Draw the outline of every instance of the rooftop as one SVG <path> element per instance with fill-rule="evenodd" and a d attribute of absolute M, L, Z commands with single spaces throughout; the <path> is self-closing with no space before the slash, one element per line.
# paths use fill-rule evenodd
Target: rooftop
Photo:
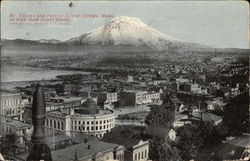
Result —
<path fill-rule="evenodd" d="M 66 161 L 70 161 L 74 160 L 75 156 L 75 151 L 77 151 L 79 161 L 80 160 L 86 158 L 88 158 L 100 152 L 109 151 L 109 150 L 111 151 L 115 148 L 119 146 L 118 144 L 108 143 L 96 140 L 92 140 L 86 143 L 82 143 L 62 149 L 52 152 L 52 159 L 55 160 Z M 87 147 L 90 146 L 90 148 Z"/>
<path fill-rule="evenodd" d="M 0 124 L 5 124 L 10 126 L 14 126 L 17 130 L 22 129 L 31 128 L 32 125 L 26 123 L 20 122 L 22 121 L 12 119 L 8 117 L 2 116 L 0 116 Z"/>

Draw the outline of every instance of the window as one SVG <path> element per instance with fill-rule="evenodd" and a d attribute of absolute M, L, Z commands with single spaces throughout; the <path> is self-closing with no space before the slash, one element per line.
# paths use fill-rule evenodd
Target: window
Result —
<path fill-rule="evenodd" d="M 106 120 L 104 120 L 104 125 L 106 122 Z"/>
<path fill-rule="evenodd" d="M 58 129 L 62 128 L 60 127 L 60 123 L 59 119 L 57 123 L 58 125 Z"/>
<path fill-rule="evenodd" d="M 89 125 L 89 121 L 87 121 L 87 125 Z"/>
<path fill-rule="evenodd" d="M 96 121 L 96 124 L 98 124 L 98 121 Z"/>
<path fill-rule="evenodd" d="M 103 129 L 105 129 L 107 127 L 104 125 Z"/>
<path fill-rule="evenodd" d="M 80 132 L 81 128 L 80 130 L 81 126 L 78 126 L 78 129 Z"/>
<path fill-rule="evenodd" d="M 91 121 L 92 126 L 94 123 L 94 121 Z"/>
<path fill-rule="evenodd" d="M 83 124 L 85 124 L 85 121 L 83 121 Z"/>
<path fill-rule="evenodd" d="M 65 122 L 61 121 L 62 130 L 64 130 L 64 123 Z"/>
<path fill-rule="evenodd" d="M 81 124 L 81 121 L 78 121 L 78 124 Z"/>
<path fill-rule="evenodd" d="M 140 153 L 138 153 L 138 160 L 140 160 Z"/>
<path fill-rule="evenodd" d="M 102 130 L 102 126 L 98 127 L 101 129 L 99 130 Z"/>
<path fill-rule="evenodd" d="M 89 131 L 89 127 L 87 127 L 87 131 Z"/>
<path fill-rule="evenodd" d="M 94 127 L 92 125 L 91 130 L 94 130 Z"/>
<path fill-rule="evenodd" d="M 83 131 L 85 131 L 85 127 L 83 125 Z"/>
<path fill-rule="evenodd" d="M 98 126 L 96 126 L 96 130 L 98 130 Z"/>
<path fill-rule="evenodd" d="M 137 154 L 135 154 L 135 160 L 137 160 Z"/>
<path fill-rule="evenodd" d="M 144 155 L 143 154 L 143 150 L 141 156 L 143 160 Z"/>
<path fill-rule="evenodd" d="M 145 159 L 147 156 L 147 150 L 145 150 Z"/>
<path fill-rule="evenodd" d="M 102 124 L 102 121 L 100 121 L 100 124 Z"/>

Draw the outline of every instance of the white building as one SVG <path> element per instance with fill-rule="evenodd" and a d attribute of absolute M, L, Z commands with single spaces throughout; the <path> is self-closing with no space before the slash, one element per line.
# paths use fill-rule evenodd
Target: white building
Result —
<path fill-rule="evenodd" d="M 31 136 L 32 130 L 32 125 L 24 123 L 18 120 L 13 119 L 8 117 L 0 116 L 0 136 L 3 137 L 7 136 L 8 135 L 13 135 L 17 136 L 17 139 L 20 144 L 23 144 L 23 141 L 24 137 L 28 137 Z"/>
<path fill-rule="evenodd" d="M 47 132 L 53 132 L 53 130 L 69 133 L 72 132 L 81 132 L 85 134 L 94 135 L 97 137 L 102 138 L 105 133 L 109 131 L 114 127 L 115 127 L 115 115 L 114 111 L 105 109 L 100 109 L 96 104 L 91 98 L 88 98 L 81 106 L 73 108 L 63 109 L 59 109 L 58 111 L 48 112 L 46 117 L 45 124 L 46 128 L 49 129 Z"/>
<path fill-rule="evenodd" d="M 0 115 L 13 117 L 13 118 L 22 120 L 21 116 L 23 109 L 23 105 L 21 97 L 21 95 L 19 94 L 5 93 L 1 93 L 0 103 L 1 101 L 0 110 Z"/>
<path fill-rule="evenodd" d="M 120 94 L 120 100 L 119 105 L 122 106 L 134 106 L 146 104 L 155 102 L 160 100 L 160 93 L 158 92 L 153 92 L 149 93 L 146 91 L 139 91 L 133 90 L 129 90 L 127 91 L 122 91 Z"/>

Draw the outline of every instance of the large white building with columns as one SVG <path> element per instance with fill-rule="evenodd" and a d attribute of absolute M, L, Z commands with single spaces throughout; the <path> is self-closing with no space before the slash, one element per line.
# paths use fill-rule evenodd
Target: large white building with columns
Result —
<path fill-rule="evenodd" d="M 90 98 L 88 98 L 81 106 L 77 107 L 64 109 L 60 109 L 56 111 L 47 112 L 46 117 L 45 124 L 48 136 L 49 134 L 53 132 L 63 132 L 67 134 L 73 133 L 76 132 L 80 132 L 86 134 L 93 135 L 99 138 L 103 137 L 104 134 L 109 131 L 114 127 L 115 127 L 115 115 L 114 111 L 110 110 L 104 109 L 99 108 L 94 101 Z"/>
<path fill-rule="evenodd" d="M 21 120 L 22 119 L 21 116 L 23 109 L 23 105 L 22 101 L 21 94 L 5 93 L 1 93 L 0 102 L 1 102 L 0 107 L 0 115 L 3 116 L 8 116 L 17 119 Z"/>

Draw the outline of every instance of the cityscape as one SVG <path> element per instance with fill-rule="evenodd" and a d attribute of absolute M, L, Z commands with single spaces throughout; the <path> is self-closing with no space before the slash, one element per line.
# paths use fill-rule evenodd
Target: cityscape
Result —
<path fill-rule="evenodd" d="M 23 161 L 122 161 L 242 161 L 250 159 L 250 122 L 249 89 L 249 49 L 223 48 L 176 40 L 165 35 L 145 24 L 138 18 L 132 18 L 125 15 L 111 20 L 102 27 L 93 30 L 80 36 L 71 38 L 65 41 L 47 40 L 1 39 L 1 82 L 0 131 L 0 160 Z"/>

